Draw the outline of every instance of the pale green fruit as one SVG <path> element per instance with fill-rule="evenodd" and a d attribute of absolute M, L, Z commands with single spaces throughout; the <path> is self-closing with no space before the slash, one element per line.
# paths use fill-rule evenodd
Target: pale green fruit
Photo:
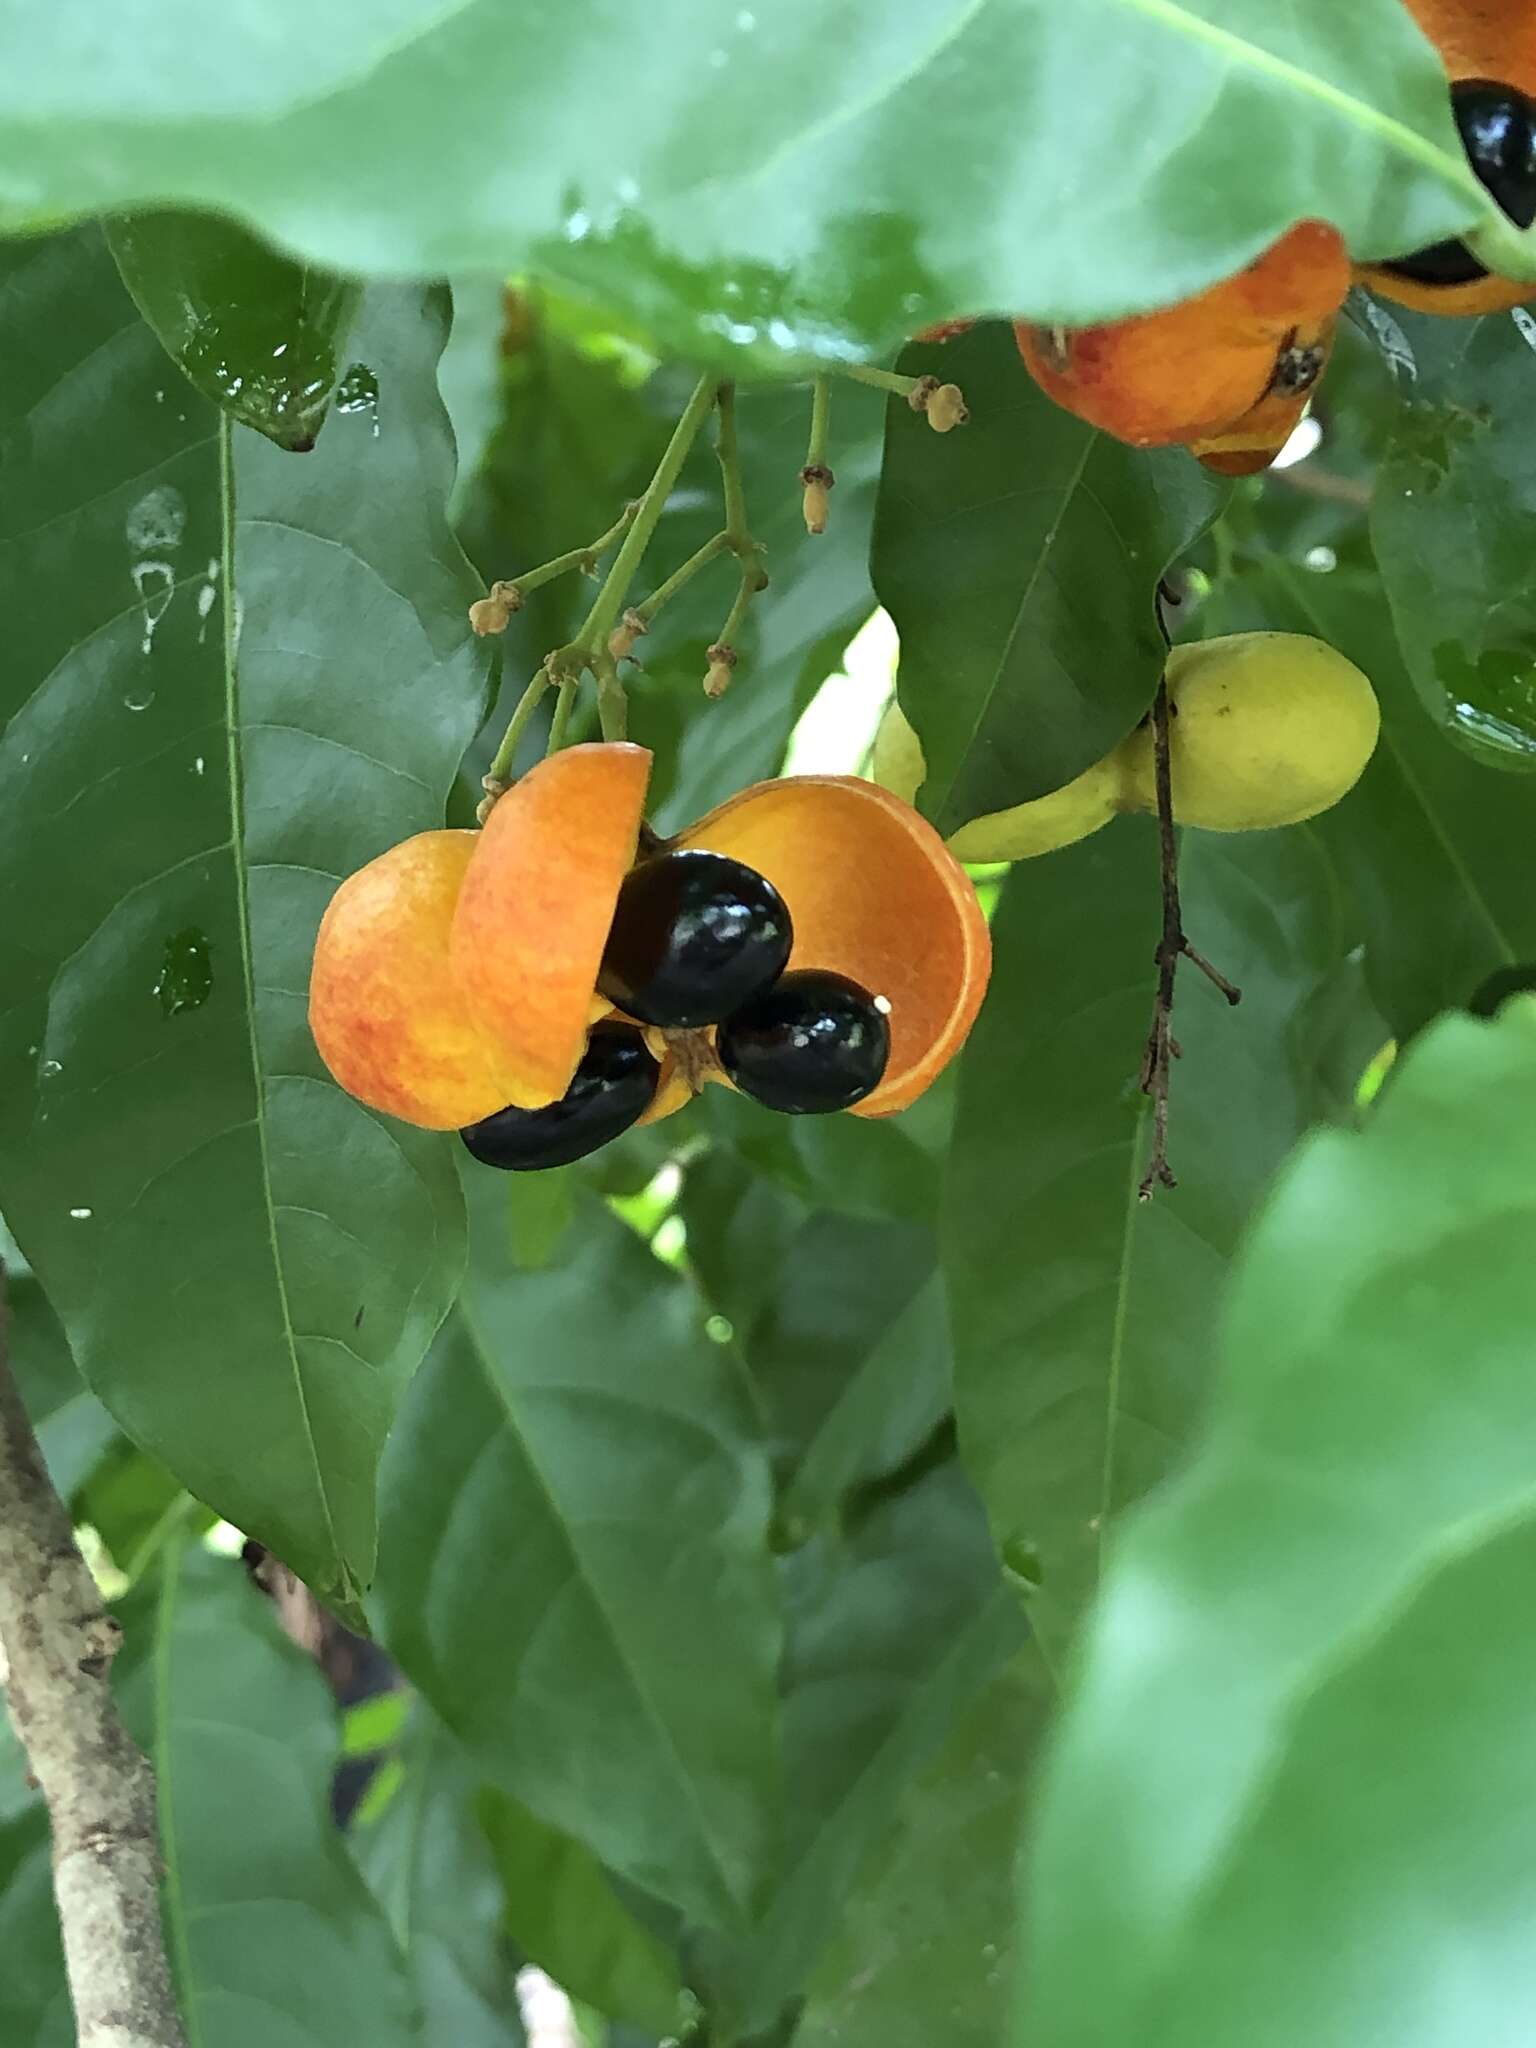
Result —
<path fill-rule="evenodd" d="M 951 852 L 962 861 L 989 863 L 1031 858 L 1073 843 L 1101 827 L 1122 807 L 1119 763 L 1113 754 L 1059 790 L 1041 798 L 969 821 L 947 841 Z M 926 775 L 926 763 L 920 739 L 894 700 L 882 719 L 874 747 L 874 780 L 910 803 Z"/>
<path fill-rule="evenodd" d="M 1024 860 L 1068 846 L 1096 831 L 1122 808 L 1120 776 L 1114 755 L 1095 764 L 1057 791 L 1017 806 L 971 820 L 948 839 L 949 850 L 961 861 L 976 863 Z"/>
<path fill-rule="evenodd" d="M 1314 637 L 1277 632 L 1250 632 L 1179 647 L 1170 654 L 1166 672 L 1172 710 L 1169 751 L 1173 810 L 1177 822 L 1216 831 L 1263 829 L 1301 822 L 1335 805 L 1359 779 L 1375 748 L 1380 724 L 1379 706 L 1367 677 L 1338 651 Z M 1126 806 L 1155 813 L 1157 805 L 1152 733 L 1149 725 L 1138 728 L 1118 749 Z"/>
<path fill-rule="evenodd" d="M 874 781 L 909 804 L 913 802 L 926 775 L 926 761 L 921 741 L 898 702 L 893 698 L 882 718 L 874 740 L 872 774 Z"/>

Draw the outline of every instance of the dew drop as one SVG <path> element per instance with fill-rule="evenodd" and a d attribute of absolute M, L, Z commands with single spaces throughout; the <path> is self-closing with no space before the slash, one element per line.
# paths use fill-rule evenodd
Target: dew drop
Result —
<path fill-rule="evenodd" d="M 355 362 L 347 370 L 337 386 L 334 403 L 336 412 L 347 414 L 365 414 L 371 418 L 373 438 L 377 438 L 379 433 L 380 384 L 376 375 L 368 366 Z"/>
<path fill-rule="evenodd" d="M 1327 545 L 1319 544 L 1308 549 L 1303 558 L 1303 563 L 1306 568 L 1317 573 L 1330 573 L 1337 567 L 1337 555 L 1335 550 Z"/>
<path fill-rule="evenodd" d="M 200 777 L 205 773 L 205 757 L 198 755 L 194 760 L 192 767 L 192 772 L 196 775 Z"/>
<path fill-rule="evenodd" d="M 93 1212 L 89 1206 L 75 1206 L 68 1211 L 72 1220 L 86 1220 L 92 1218 Z"/>
<path fill-rule="evenodd" d="M 743 8 L 736 14 L 736 26 L 739 32 L 746 34 L 750 34 L 756 29 L 757 23 L 756 15 L 748 9 Z"/>
<path fill-rule="evenodd" d="M 1043 1571 L 1037 1543 L 1030 1537 L 1017 1532 L 1004 1542 L 1001 1552 L 1001 1560 L 1006 1576 L 1027 1595 L 1037 1591 L 1043 1583 Z"/>
<path fill-rule="evenodd" d="M 125 709 L 136 713 L 148 709 L 155 701 L 155 691 L 146 685 L 136 684 L 129 689 L 122 700 Z M 146 642 L 146 653 L 149 644 Z"/>
<path fill-rule="evenodd" d="M 168 1018 L 201 1008 L 211 993 L 213 982 L 210 943 L 206 934 L 196 927 L 188 927 L 165 938 L 161 969 L 151 991 L 159 1001 L 163 1014 Z"/>
<path fill-rule="evenodd" d="M 47 1058 L 40 1063 L 39 1071 L 42 1076 L 50 1078 L 56 1076 L 63 1071 L 62 1063 L 55 1059 Z"/>

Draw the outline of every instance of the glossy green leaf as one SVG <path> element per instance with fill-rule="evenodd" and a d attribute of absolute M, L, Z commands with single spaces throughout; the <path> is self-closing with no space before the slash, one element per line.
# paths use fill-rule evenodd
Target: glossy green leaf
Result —
<path fill-rule="evenodd" d="M 133 299 L 172 357 L 199 391 L 237 420 L 295 453 L 312 449 L 343 367 L 340 353 L 359 302 L 359 285 L 284 257 L 229 220 L 160 210 L 120 217 L 105 224 L 106 238 Z"/>
<path fill-rule="evenodd" d="M 1536 962 L 1536 893 L 1528 886 L 1530 847 L 1536 840 L 1536 779 L 1493 765 L 1488 754 L 1473 755 L 1435 726 L 1402 666 L 1380 582 L 1370 575 L 1317 575 L 1271 560 L 1246 584 L 1248 609 L 1237 620 L 1260 615 L 1272 626 L 1317 633 L 1349 655 L 1373 680 L 1383 711 L 1382 740 L 1359 785 L 1317 824 L 1363 921 L 1369 989 L 1395 1035 L 1406 1039 L 1440 1009 L 1464 1004 L 1491 971 L 1515 962 Z"/>
<path fill-rule="evenodd" d="M 943 831 L 1052 791 L 1104 756 L 1139 721 L 1155 691 L 1164 651 L 1154 602 L 1163 570 L 1214 518 L 1227 489 L 1181 450 L 1135 451 L 1089 427 L 1048 400 L 1027 374 L 1007 325 L 988 324 L 944 345 L 915 344 L 902 359 L 904 369 L 941 375 L 964 388 L 972 417 L 966 427 L 938 437 L 900 403 L 891 404 L 873 560 L 875 586 L 901 633 L 900 701 L 922 740 L 928 771 L 917 802 Z"/>
<path fill-rule="evenodd" d="M 657 2037 L 677 2033 L 684 2012 L 676 1962 L 620 1901 L 599 1862 L 575 1840 L 539 1820 L 528 1808 L 495 1787 L 485 1787 L 478 1800 L 478 1814 L 500 1883 L 506 1928 L 528 1960 L 545 1970 L 571 1997 L 612 2018 L 628 2021 Z"/>
<path fill-rule="evenodd" d="M 845 1398 L 862 1409 L 873 1431 L 885 1421 L 878 1386 L 903 1369 L 888 1358 L 876 1362 L 882 1343 L 932 1273 L 935 1255 L 932 1233 L 921 1225 L 867 1221 L 808 1208 L 728 1154 L 717 1150 L 689 1169 L 678 1209 L 688 1228 L 689 1259 L 712 1306 L 728 1318 L 762 1405 L 770 1447 L 780 1476 L 788 1481 Z M 884 1465 L 868 1443 L 855 1439 L 849 1482 L 890 1468 L 920 1443 L 949 1405 L 945 1347 L 932 1345 L 907 1361 L 895 1453 Z"/>
<path fill-rule="evenodd" d="M 34 1274 L 0 1220 L 0 1287 L 8 1317 L 6 1332 L 7 1354 L 56 1491 L 68 1502 L 98 1465 L 117 1435 L 116 1425 L 98 1400 L 84 1387 L 61 1327 Z"/>
<path fill-rule="evenodd" d="M 932 319 L 985 308 L 1076 321 L 1175 300 L 1242 263 L 1301 215 L 1337 219 L 1361 255 L 1411 250 L 1493 214 L 1459 149 L 1438 64 L 1395 0 L 1275 8 L 1260 0 L 1079 0 L 1071 7 L 962 4 L 936 14 L 912 3 L 851 13 L 831 33 L 821 0 L 781 0 L 775 9 L 666 0 L 639 13 L 582 1 L 554 12 L 468 0 L 447 9 L 424 0 L 337 0 L 321 21 L 294 0 L 227 22 L 180 0 L 136 0 L 106 18 L 28 0 L 0 23 L 0 218 L 14 227 L 153 201 L 233 210 L 309 258 L 345 270 L 428 273 L 526 268 L 620 306 L 682 353 L 737 351 L 769 366 L 884 347 Z"/>
<path fill-rule="evenodd" d="M 348 2039 L 402 2048 L 417 2041 L 404 1972 L 385 1921 L 362 1883 L 332 1825 L 328 1792 L 339 1741 L 333 1702 L 316 1667 L 283 1633 L 274 1611 L 238 1562 L 180 1543 L 166 1549 L 157 1576 L 119 1610 L 127 1644 L 117 1671 L 124 1718 L 156 1766 L 164 1877 L 161 1914 L 190 2038 L 229 2048 L 326 2048 Z"/>
<path fill-rule="evenodd" d="M 1429 712 L 1468 748 L 1510 768 L 1536 773 L 1536 605 L 1527 570 L 1536 540 L 1536 467 L 1525 428 L 1536 383 L 1536 327 L 1524 309 L 1476 321 L 1446 322 L 1458 344 L 1410 388 L 1372 500 L 1372 537 L 1406 661 Z"/>
<path fill-rule="evenodd" d="M 1338 954 L 1338 917 L 1330 873 L 1307 829 L 1237 835 L 1185 832 L 1180 856 L 1184 922 L 1193 943 L 1244 989 L 1235 1010 L 1188 964 L 1179 974 L 1173 1027 L 1184 1052 L 1172 1076 L 1170 1157 L 1180 1185 L 1143 1205 L 1136 1193 L 1147 1163 L 1149 1111 L 1136 1081 L 1151 1014 L 1159 907 L 1157 840 L 1152 820 L 1123 818 L 1074 848 L 1014 867 L 994 927 L 996 962 L 991 993 L 965 1061 L 942 1237 L 955 1341 L 955 1395 L 962 1451 L 987 1507 L 1003 1560 L 1025 1588 L 1041 1653 L 1056 1667 L 1095 1586 L 1109 1529 L 1118 1511 L 1145 1492 L 1180 1452 L 1203 1402 L 1211 1328 L 1227 1266 L 1257 1196 L 1311 1114 L 1310 1071 L 1294 1030 L 1298 1010 Z"/>
<path fill-rule="evenodd" d="M 903 1790 L 942 1746 L 960 1715 L 1017 1648 L 1023 1631 L 1016 1600 L 1001 1582 L 975 1495 L 951 1456 L 899 1491 L 874 1499 L 838 1533 L 824 1534 L 793 1553 L 784 1563 L 791 1629 L 783 1676 L 787 1781 L 782 1864 L 757 1928 L 733 1955 L 704 1962 L 721 2009 L 721 2028 L 749 2034 L 766 2028 L 802 1994 L 849 1894 L 897 1809 Z"/>
<path fill-rule="evenodd" d="M 452 1740 L 418 1705 L 400 1747 L 401 1780 L 379 1816 L 355 1826 L 351 1843 L 359 1866 L 387 1916 L 412 1984 L 423 2044 L 442 2042 L 456 2048 L 526 2048 L 516 1985 L 517 1959 L 503 1936 L 502 1885 L 475 1819 L 476 1782 Z"/>
<path fill-rule="evenodd" d="M 1014 2039 L 1030 2048 L 1074 2048 L 1124 2039 L 1159 2048 L 1200 2040 L 1273 2048 L 1303 2040 L 1327 2048 L 1388 2039 L 1402 2048 L 1525 2038 L 1536 2018 L 1536 1978 L 1520 1931 L 1536 1909 L 1529 1846 L 1536 1795 L 1528 1727 L 1536 1654 L 1520 1615 L 1536 1564 L 1536 1386 L 1529 1368 L 1536 1274 L 1527 1252 L 1536 1213 L 1536 1015 L 1522 1003 L 1492 1024 L 1447 1018 L 1408 1054 L 1361 1135 L 1315 1136 L 1288 1168 L 1241 1261 L 1225 1320 L 1222 1372 L 1192 1466 L 1121 1538 L 1048 1780 L 1027 1873 L 1026 2001 Z"/>
<path fill-rule="evenodd" d="M 1039 1673 L 1025 1653 L 989 1684 L 960 1719 L 939 1755 L 902 1793 L 893 1818 L 839 1917 L 836 1935 L 810 1986 L 794 2048 L 927 2048 L 940 2039 L 951 2048 L 995 2048 L 1005 2029 L 1014 1950 L 1015 1870 L 1022 1779 L 1032 1762 L 1044 1715 Z"/>
<path fill-rule="evenodd" d="M 746 1389 L 731 1353 L 705 1338 L 697 1296 L 589 1194 L 547 1266 L 519 1271 L 510 1254 L 504 1181 L 472 1168 L 471 1263 L 465 1294 L 405 1402 L 384 1466 L 382 1555 L 376 1613 L 384 1640 L 431 1705 L 467 1748 L 475 1767 L 639 1886 L 715 1926 L 741 1922 L 766 1863 L 779 1784 L 773 1680 L 781 1629 L 767 1551 L 768 1475 Z"/>
<path fill-rule="evenodd" d="M 410 288 L 371 293 L 355 337 L 383 391 L 378 416 L 337 417 L 314 455 L 296 463 L 179 387 L 123 290 L 98 233 L 0 247 L 0 434 L 9 484 L 0 525 L 0 582 L 12 619 L 0 709 L 0 1183 L 6 1215 L 56 1308 L 85 1378 L 127 1431 L 217 1511 L 261 1537 L 329 1599 L 345 1605 L 372 1574 L 374 1466 L 398 1391 L 442 1318 L 462 1261 L 460 1200 L 445 1142 L 375 1117 L 328 1082 L 308 1035 L 304 1002 L 313 932 L 337 879 L 402 836 L 431 825 L 479 709 L 481 656 L 467 640 L 465 567 L 442 517 L 452 458 L 431 374 L 443 333 L 440 303 Z"/>

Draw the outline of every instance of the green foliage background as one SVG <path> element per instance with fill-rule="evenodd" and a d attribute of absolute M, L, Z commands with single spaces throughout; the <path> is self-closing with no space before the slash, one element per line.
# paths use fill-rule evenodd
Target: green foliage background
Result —
<path fill-rule="evenodd" d="M 944 439 L 867 387 L 834 384 L 832 527 L 811 539 L 798 515 L 809 371 L 883 350 L 956 310 L 1085 321 L 1196 290 L 1309 212 L 1336 220 L 1361 258 L 1405 250 L 1477 218 L 1433 56 L 1395 0 L 871 9 L 659 7 L 266 9 L 260 33 L 145 0 L 62 61 L 79 9 L 19 7 L 0 30 L 0 951 L 0 1188 L 13 1357 L 49 1463 L 125 1622 L 119 1698 L 160 1773 L 167 1937 L 199 2048 L 522 2042 L 515 1973 L 535 1962 L 573 1993 L 590 2039 L 852 2048 L 1517 2041 L 1536 2028 L 1528 1895 L 1536 1815 L 1528 1638 L 1536 1420 L 1528 1246 L 1536 1203 L 1536 1029 L 1525 1006 L 1467 1014 L 1490 973 L 1536 961 L 1536 473 L 1530 321 L 1433 322 L 1353 299 L 1307 462 L 1228 489 L 1177 452 L 1133 453 L 1053 409 L 1028 382 L 1001 320 L 901 357 L 964 385 L 972 423 Z M 591 540 L 645 484 L 700 361 L 737 376 L 746 492 L 772 575 L 721 703 L 698 690 L 732 577 L 701 578 L 656 622 L 630 695 L 668 829 L 782 764 L 800 716 L 879 597 L 902 639 L 897 688 L 931 764 L 921 806 L 945 829 L 1062 784 L 1138 721 L 1157 683 L 1156 583 L 1178 564 L 1182 637 L 1262 625 L 1322 635 L 1373 677 L 1384 736 L 1363 781 L 1334 812 L 1283 833 L 1183 836 L 1185 923 L 1245 996 L 1235 1013 L 1195 976 L 1178 993 L 1173 1195 L 1139 1205 L 1149 1112 L 1137 1086 L 1159 916 L 1155 832 L 1139 819 L 983 882 L 997 954 L 991 996 L 958 1070 L 902 1118 L 784 1123 L 712 1098 L 576 1167 L 508 1186 L 337 1091 L 303 1022 L 309 949 L 334 883 L 408 832 L 467 818 L 511 702 L 587 601 L 577 580 L 543 586 L 491 658 L 465 615 L 488 581 Z M 0 1723 L 0 2042 L 52 2048 L 71 2039 L 41 1806 Z M 262 1541 L 397 1663 L 409 1691 L 338 1718 L 323 1683 L 235 1563 L 215 1518 Z M 717 526 L 715 458 L 697 447 L 652 543 L 655 581 Z M 326 1805 L 345 1748 L 382 1761 L 345 1835 Z M 1360 1078 L 1388 1040 L 1399 1053 L 1373 1103 Z"/>

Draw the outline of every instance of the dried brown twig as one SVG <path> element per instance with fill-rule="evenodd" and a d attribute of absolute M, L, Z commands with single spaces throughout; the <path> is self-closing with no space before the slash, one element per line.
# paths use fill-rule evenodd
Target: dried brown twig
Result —
<path fill-rule="evenodd" d="M 1179 960 L 1187 959 L 1209 978 L 1232 1006 L 1241 1000 L 1241 992 L 1192 946 L 1184 933 L 1178 879 L 1178 846 L 1173 812 L 1170 743 L 1171 710 L 1165 677 L 1159 684 L 1150 715 L 1155 764 L 1162 903 L 1162 930 L 1155 956 L 1158 976 L 1152 1023 L 1143 1056 L 1138 1084 L 1153 1103 L 1153 1143 L 1148 1169 L 1138 1187 L 1138 1200 L 1149 1201 L 1159 1186 L 1172 1189 L 1178 1184 L 1169 1164 L 1167 1147 L 1171 1066 L 1182 1052 L 1170 1029 Z M 1158 595 L 1171 605 L 1181 601 L 1164 584 Z M 1158 613 L 1160 626 L 1164 621 L 1160 603 Z"/>

